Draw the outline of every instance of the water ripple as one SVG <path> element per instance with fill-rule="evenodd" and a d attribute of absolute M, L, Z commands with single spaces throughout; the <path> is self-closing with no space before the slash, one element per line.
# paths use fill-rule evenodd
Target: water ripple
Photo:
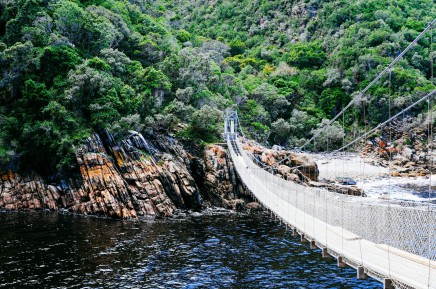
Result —
<path fill-rule="evenodd" d="M 143 222 L 125 222 L 46 213 L 14 214 L 1 213 L 0 218 L 0 248 L 0 288 L 181 288 L 185 289 L 196 288 L 382 288 L 375 280 L 360 281 L 355 278 L 356 272 L 350 268 L 337 268 L 335 262 L 322 260 L 320 250 L 313 251 L 293 238 L 278 223 L 271 221 L 266 215 L 213 214 L 170 220 L 158 220 Z"/>

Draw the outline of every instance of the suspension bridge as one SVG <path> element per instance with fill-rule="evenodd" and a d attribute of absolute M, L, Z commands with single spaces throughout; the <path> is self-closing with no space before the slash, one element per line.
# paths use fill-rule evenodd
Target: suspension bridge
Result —
<path fill-rule="evenodd" d="M 225 136 L 229 152 L 239 178 L 255 199 L 287 226 L 291 228 L 294 236 L 300 236 L 302 242 L 308 242 L 311 248 L 320 248 L 323 258 L 336 258 L 338 267 L 350 266 L 357 269 L 357 279 L 375 278 L 383 283 L 384 288 L 436 288 L 436 205 L 429 202 L 420 202 L 385 200 L 345 195 L 319 187 L 312 187 L 285 180 L 268 172 L 265 168 L 254 162 L 242 147 L 238 134 L 239 121 L 237 111 L 226 111 Z M 383 75 L 390 73 L 392 66 L 404 56 L 436 23 L 436 18 L 415 40 L 356 97 L 336 116 L 326 125 L 329 126 L 366 93 Z M 387 120 L 342 146 L 338 151 L 344 151 L 377 129 L 389 123 L 403 113 L 426 101 L 428 105 L 428 113 L 431 120 L 431 102 L 436 92 L 435 89 L 392 117 L 390 112 Z M 432 125 L 430 120 L 429 129 L 429 141 L 433 142 Z M 303 148 L 320 136 L 316 134 L 304 144 Z M 431 59 L 432 70 L 433 72 L 433 60 Z"/>

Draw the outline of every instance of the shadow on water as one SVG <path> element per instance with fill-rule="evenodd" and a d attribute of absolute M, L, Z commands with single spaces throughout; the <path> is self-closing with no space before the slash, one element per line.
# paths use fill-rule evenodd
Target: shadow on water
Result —
<path fill-rule="evenodd" d="M 223 214 L 219 215 L 188 217 L 182 220 L 167 220 L 140 222 L 128 222 L 80 217 L 41 212 L 37 213 L 0 213 L 0 288 L 381 288 L 381 284 L 374 280 L 360 281 L 355 278 L 356 272 L 352 268 L 341 269 L 336 267 L 335 260 L 323 261 L 319 250 L 313 251 L 293 238 L 284 228 L 264 215 Z"/>

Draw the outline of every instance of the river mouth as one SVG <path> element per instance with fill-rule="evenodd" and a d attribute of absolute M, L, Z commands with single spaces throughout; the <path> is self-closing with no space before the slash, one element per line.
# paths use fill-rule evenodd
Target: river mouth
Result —
<path fill-rule="evenodd" d="M 99 219 L 43 212 L 27 213 L 0 213 L 0 230 L 2 234 L 0 241 L 0 288 L 381 288 L 381 284 L 372 279 L 364 281 L 357 280 L 355 270 L 350 268 L 337 268 L 335 260 L 324 261 L 319 250 L 311 250 L 307 244 L 302 244 L 281 225 L 263 213 L 242 213 L 228 212 L 187 215 L 183 217 L 171 219 L 158 219 L 136 222 Z"/>

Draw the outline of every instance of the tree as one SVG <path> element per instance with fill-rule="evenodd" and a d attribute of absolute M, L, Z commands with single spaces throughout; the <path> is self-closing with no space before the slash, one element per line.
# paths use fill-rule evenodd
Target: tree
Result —
<path fill-rule="evenodd" d="M 67 0 L 63 0 L 57 3 L 56 9 L 53 14 L 56 31 L 60 34 L 68 38 L 70 42 L 77 45 L 84 44 L 83 41 L 87 32 L 85 26 L 87 26 L 89 19 L 85 10 L 82 9 L 77 3 Z"/>
<path fill-rule="evenodd" d="M 239 55 L 244 53 L 246 49 L 246 44 L 242 41 L 239 39 L 234 39 L 229 43 L 230 49 L 230 53 L 232 56 Z"/>
<path fill-rule="evenodd" d="M 324 62 L 327 58 L 326 55 L 321 46 L 318 42 L 310 42 L 306 43 L 299 43 L 292 45 L 288 53 L 287 62 L 292 65 L 302 68 L 316 68 L 322 66 Z"/>
<path fill-rule="evenodd" d="M 184 31 L 183 29 L 179 31 L 177 35 L 177 39 L 181 42 L 183 43 L 189 41 L 189 40 L 191 37 L 190 33 L 185 30 Z"/>
<path fill-rule="evenodd" d="M 56 77 L 60 76 L 65 77 L 69 71 L 75 68 L 75 66 L 81 63 L 82 59 L 77 49 L 67 45 L 60 45 L 58 46 L 48 46 L 44 48 L 40 61 L 39 73 L 44 80 L 46 84 L 50 86 L 53 82 Z"/>
<path fill-rule="evenodd" d="M 271 132 L 270 139 L 271 139 L 277 144 L 283 145 L 286 144 L 286 143 L 289 138 L 289 134 L 291 129 L 291 125 L 288 122 L 281 118 L 280 118 L 271 124 Z"/>
<path fill-rule="evenodd" d="M 2 78 L 0 81 L 0 100 L 7 101 L 12 97 L 13 98 L 17 97 L 20 86 L 25 80 L 25 75 L 31 71 L 34 71 L 38 65 L 40 56 L 39 51 L 30 42 L 22 43 L 18 42 L 13 45 L 0 52 L 0 68 L 2 72 Z"/>
<path fill-rule="evenodd" d="M 343 139 L 345 135 L 344 131 L 341 125 L 337 122 L 333 122 L 330 126 L 326 126 L 330 120 L 324 118 L 311 133 L 314 135 L 319 134 L 317 138 L 314 141 L 314 149 L 323 151 L 324 150 L 330 150 L 339 148 L 343 142 Z"/>
<path fill-rule="evenodd" d="M 192 136 L 196 138 L 204 141 L 209 142 L 215 141 L 220 138 L 220 134 L 223 129 L 222 120 L 223 116 L 222 112 L 218 110 L 207 105 L 204 105 L 201 109 L 197 111 L 193 114 L 192 119 L 189 130 Z"/>

